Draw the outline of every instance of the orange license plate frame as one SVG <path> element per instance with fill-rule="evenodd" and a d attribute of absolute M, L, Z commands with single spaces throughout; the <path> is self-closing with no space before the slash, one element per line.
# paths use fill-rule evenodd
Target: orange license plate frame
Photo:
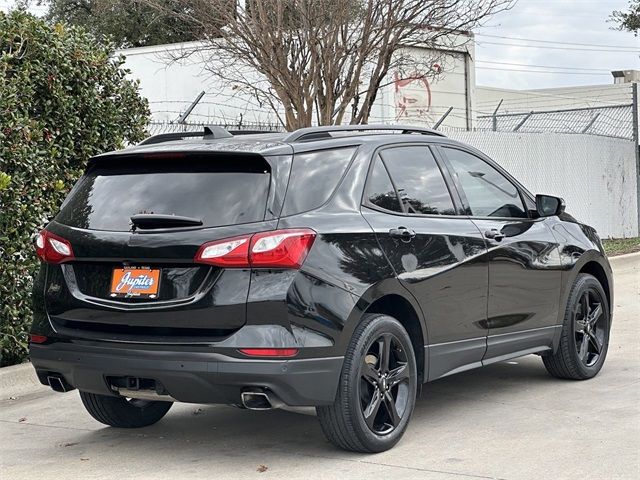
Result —
<path fill-rule="evenodd" d="M 160 284 L 161 273 L 161 269 L 142 266 L 127 266 L 125 267 L 117 267 L 113 269 L 110 292 L 109 293 L 111 298 L 147 298 L 154 299 L 158 297 Z"/>

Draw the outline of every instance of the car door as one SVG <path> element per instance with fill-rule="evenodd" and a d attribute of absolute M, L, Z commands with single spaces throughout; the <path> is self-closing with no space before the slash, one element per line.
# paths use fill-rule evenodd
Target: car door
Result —
<path fill-rule="evenodd" d="M 473 222 L 464 216 L 458 215 L 461 205 L 454 202 L 451 192 L 454 186 L 446 182 L 440 167 L 428 144 L 395 146 L 379 150 L 371 165 L 362 211 L 364 217 L 375 231 L 381 247 L 392 265 L 400 282 L 410 291 L 420 304 L 427 324 L 428 344 L 425 355 L 429 360 L 429 380 L 480 365 L 486 349 L 486 320 L 488 281 L 488 268 L 484 256 L 486 249 L 482 235 Z"/>
<path fill-rule="evenodd" d="M 489 363 L 520 354 L 543 350 L 550 347 L 557 329 L 561 281 L 561 269 L 558 246 L 545 218 L 535 218 L 535 204 L 520 187 L 488 159 L 464 148 L 442 145 L 440 149 L 451 172 L 466 212 L 483 234 L 488 248 L 489 274 L 489 293 L 487 323 L 488 333 L 487 350 L 483 363 Z"/>

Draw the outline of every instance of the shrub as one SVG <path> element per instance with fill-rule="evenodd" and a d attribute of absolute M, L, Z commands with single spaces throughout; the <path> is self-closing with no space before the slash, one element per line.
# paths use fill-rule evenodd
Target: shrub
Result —
<path fill-rule="evenodd" d="M 121 147 L 128 142 L 137 142 L 144 137 L 149 115 L 148 103 L 138 95 L 138 82 L 127 79 L 128 72 L 121 68 L 125 57 L 114 58 L 112 45 L 103 44 L 80 28 L 49 24 L 23 11 L 17 10 L 7 14 L 0 13 L 0 366 L 21 362 L 26 356 L 27 332 L 31 319 L 31 300 L 32 278 L 39 266 L 33 245 L 33 238 L 55 212 L 68 191 L 81 173 L 87 159 L 96 154 Z"/>

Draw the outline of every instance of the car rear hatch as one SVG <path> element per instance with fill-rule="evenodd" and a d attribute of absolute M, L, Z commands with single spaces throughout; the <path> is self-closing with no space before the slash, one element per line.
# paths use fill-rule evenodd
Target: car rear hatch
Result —
<path fill-rule="evenodd" d="M 87 171 L 64 202 L 60 212 L 47 228 L 47 234 L 69 245 L 73 257 L 61 264 L 47 264 L 46 306 L 53 327 L 59 333 L 70 337 L 118 341 L 174 343 L 210 342 L 223 339 L 245 324 L 246 302 L 251 275 L 249 269 L 217 267 L 193 262 L 198 250 L 206 242 L 275 228 L 280 207 L 274 189 L 286 183 L 276 177 L 287 175 L 290 162 L 282 161 L 283 157 L 264 157 L 257 154 L 221 152 L 204 153 L 174 152 L 99 157 L 90 163 Z"/>

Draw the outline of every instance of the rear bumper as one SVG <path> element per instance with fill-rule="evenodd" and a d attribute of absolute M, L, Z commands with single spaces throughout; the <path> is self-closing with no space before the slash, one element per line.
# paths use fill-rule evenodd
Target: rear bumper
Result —
<path fill-rule="evenodd" d="M 331 404 L 335 397 L 344 357 L 277 360 L 236 359 L 218 353 L 146 349 L 130 345 L 126 349 L 121 346 L 87 345 L 58 342 L 47 345 L 31 345 L 30 352 L 31 360 L 41 381 L 45 384 L 47 375 L 60 374 L 72 386 L 80 390 L 103 395 L 116 395 L 109 387 L 107 377 L 121 377 L 126 376 L 152 379 L 162 384 L 173 398 L 181 402 L 202 403 L 240 404 L 240 392 L 251 387 L 259 387 L 272 392 L 284 403 L 291 406 L 314 406 Z"/>

